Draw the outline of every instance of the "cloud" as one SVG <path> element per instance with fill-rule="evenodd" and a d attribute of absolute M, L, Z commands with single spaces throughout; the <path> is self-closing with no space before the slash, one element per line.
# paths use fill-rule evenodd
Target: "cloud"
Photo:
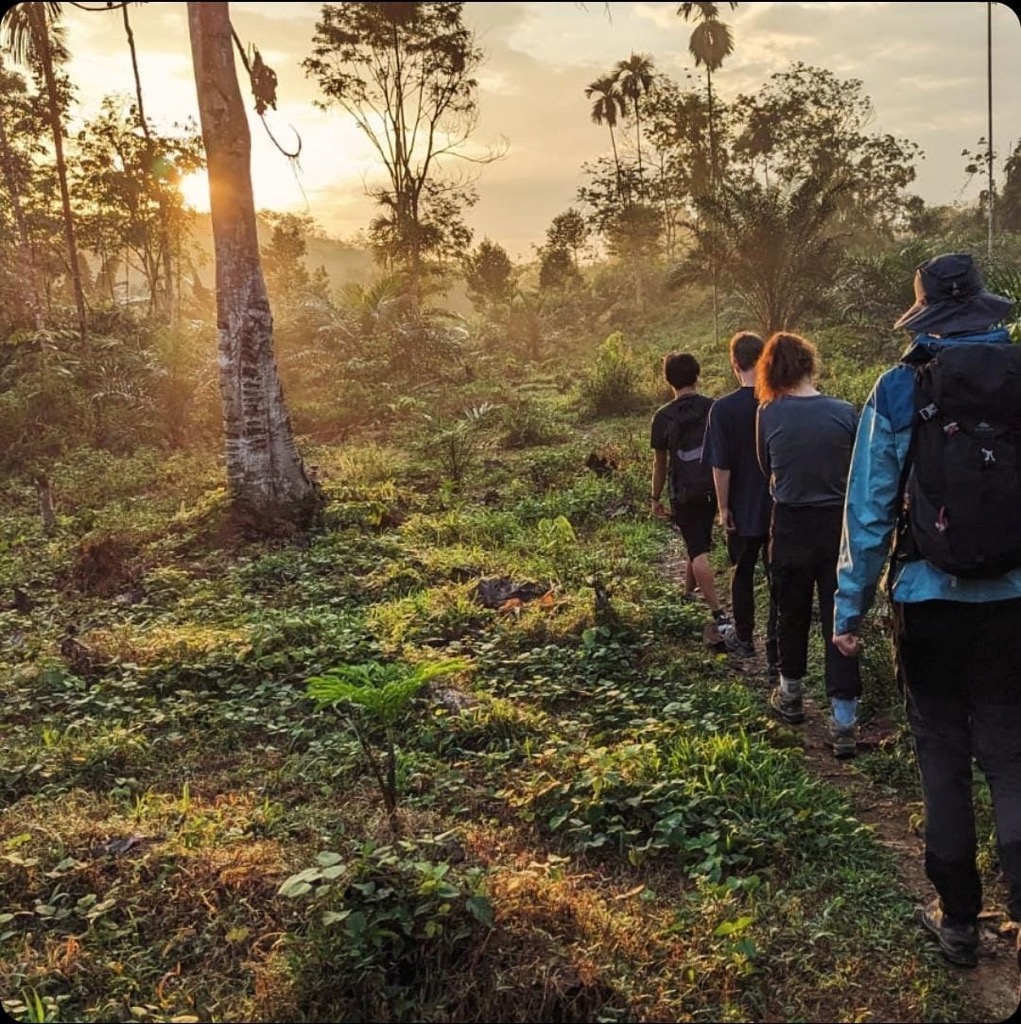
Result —
<path fill-rule="evenodd" d="M 466 3 L 465 16 L 486 56 L 479 77 L 480 121 L 471 145 L 483 148 L 505 136 L 510 144 L 504 159 L 480 169 L 479 203 L 468 215 L 473 226 L 514 252 L 527 254 L 542 239 L 551 218 L 571 204 L 582 178 L 582 164 L 610 151 L 608 131 L 592 123 L 584 87 L 632 51 L 652 54 L 657 67 L 679 80 L 694 67 L 686 47 L 692 26 L 676 16 L 676 3 L 650 0 L 612 5 L 609 19 L 600 3 L 518 1 Z M 965 182 L 960 151 L 985 133 L 985 5 L 970 3 L 752 3 L 720 11 L 734 32 L 735 50 L 713 78 L 714 89 L 724 102 L 760 89 L 773 73 L 787 69 L 794 60 L 833 70 L 841 78 L 859 78 L 876 111 L 874 130 L 914 139 L 930 157 L 918 165 L 917 191 L 934 203 L 957 199 Z M 350 235 L 367 224 L 373 208 L 364 195 L 364 177 L 376 168 L 369 148 L 349 117 L 335 107 L 326 113 L 316 107 L 318 85 L 306 77 L 300 62 L 310 53 L 320 3 L 234 2 L 230 8 L 241 40 L 258 46 L 277 73 L 280 109 L 267 116 L 274 131 L 289 146 L 291 123 L 303 137 L 303 181 L 312 213 L 328 230 Z M 147 112 L 163 126 L 198 115 L 184 3 L 149 3 L 129 8 L 139 49 Z M 87 14 L 66 6 L 72 78 L 78 88 L 81 117 L 93 117 L 105 92 L 133 92 L 130 61 L 118 12 Z M 1012 72 L 1021 38 L 1017 17 L 1003 4 L 993 6 L 996 138 L 1015 140 L 1021 130 L 1021 78 Z M 257 177 L 261 167 L 281 167 L 269 177 L 283 190 L 289 169 L 252 116 L 253 156 Z M 692 84 L 704 88 L 705 75 L 698 71 Z M 242 80 L 242 94 L 251 106 L 248 85 Z M 288 193 L 304 203 L 296 186 Z"/>
<path fill-rule="evenodd" d="M 635 4 L 633 10 L 636 18 L 652 22 L 659 29 L 669 31 L 677 31 L 679 27 L 684 25 L 683 20 L 676 13 L 677 4 L 661 5 L 655 5 L 640 2 Z"/>

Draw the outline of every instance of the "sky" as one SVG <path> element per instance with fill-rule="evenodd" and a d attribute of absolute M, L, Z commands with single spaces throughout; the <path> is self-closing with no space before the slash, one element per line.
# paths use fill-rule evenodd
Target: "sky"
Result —
<path fill-rule="evenodd" d="M 479 151 L 494 146 L 505 150 L 501 159 L 480 168 L 478 204 L 467 215 L 477 241 L 489 237 L 518 259 L 531 256 L 554 216 L 571 206 L 583 181 L 582 164 L 610 152 L 607 129 L 592 123 L 584 87 L 634 52 L 650 54 L 657 69 L 681 81 L 695 68 L 686 48 L 692 27 L 676 15 L 677 3 L 467 2 L 464 17 L 485 54 L 479 89 L 479 123 L 472 141 Z M 714 77 L 714 90 L 726 100 L 759 89 L 771 75 L 798 60 L 862 82 L 875 110 L 872 130 L 914 140 L 924 152 L 912 190 L 933 204 L 966 202 L 977 196 L 981 181 L 967 182 L 961 150 L 974 148 L 987 131 L 986 2 L 800 3 L 743 2 L 734 10 L 721 3 L 721 16 L 734 32 L 734 51 Z M 270 126 L 286 147 L 300 134 L 302 147 L 298 173 L 274 148 L 253 112 L 253 181 L 257 206 L 309 214 L 333 237 L 354 238 L 374 214 L 365 189 L 379 174 L 366 141 L 345 112 L 318 108 L 319 88 L 302 71 L 322 5 L 317 3 L 232 2 L 232 20 L 242 42 L 255 44 L 278 75 L 278 109 L 269 115 Z M 147 112 L 161 128 L 198 116 L 184 3 L 147 3 L 131 7 Z M 84 13 L 64 4 L 71 77 L 78 90 L 78 118 L 94 115 L 104 94 L 133 91 L 130 61 L 118 12 Z M 992 4 L 994 146 L 1003 162 L 1021 136 L 1021 21 L 1005 4 Z M 199 208 L 207 202 L 205 182 L 189 181 L 187 195 Z"/>

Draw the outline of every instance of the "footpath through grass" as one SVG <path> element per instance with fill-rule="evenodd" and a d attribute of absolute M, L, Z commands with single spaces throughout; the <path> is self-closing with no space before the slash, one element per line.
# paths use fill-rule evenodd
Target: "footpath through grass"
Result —
<path fill-rule="evenodd" d="M 659 566 L 671 535 L 645 517 L 648 453 L 625 422 L 604 437 L 506 454 L 475 489 L 387 474 L 398 454 L 379 449 L 317 453 L 330 501 L 325 529 L 303 544 L 241 545 L 223 531 L 223 496 L 201 458 L 142 455 L 116 462 L 87 451 L 50 474 L 65 501 L 55 534 L 43 535 L 28 486 L 8 481 L 0 530 L 0 887 L 0 991 L 6 1011 L 21 1021 L 930 1021 L 972 1019 L 952 977 L 915 929 L 888 855 L 855 819 L 842 795 L 811 778 L 800 749 L 765 717 L 763 701 L 702 645 L 703 610 L 682 602 Z M 421 690 L 395 723 L 399 831 L 394 835 L 347 713 L 315 710 L 305 680 L 339 664 L 421 664 L 457 656 L 468 668 Z M 535 585 L 491 608 L 479 599 L 480 580 Z M 383 733 L 362 719 L 362 737 L 383 756 Z M 584 469 L 594 445 L 603 464 Z"/>

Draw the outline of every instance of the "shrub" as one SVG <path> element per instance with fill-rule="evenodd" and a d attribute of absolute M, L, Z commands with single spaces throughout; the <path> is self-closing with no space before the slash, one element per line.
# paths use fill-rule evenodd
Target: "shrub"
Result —
<path fill-rule="evenodd" d="M 594 365 L 584 374 L 578 396 L 579 404 L 584 414 L 592 417 L 623 414 L 634 411 L 646 404 L 646 397 L 641 393 L 640 383 L 642 374 L 631 350 L 621 333 L 615 331 L 599 347 Z"/>

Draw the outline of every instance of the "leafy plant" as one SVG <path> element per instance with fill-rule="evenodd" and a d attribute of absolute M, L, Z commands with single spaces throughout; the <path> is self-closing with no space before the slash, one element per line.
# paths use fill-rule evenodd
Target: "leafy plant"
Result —
<path fill-rule="evenodd" d="M 461 417 L 452 423 L 444 423 L 427 416 L 427 420 L 433 428 L 424 440 L 425 451 L 437 459 L 445 473 L 456 487 L 461 487 L 475 467 L 482 452 L 491 442 L 484 431 L 496 406 L 484 402 L 465 411 Z"/>
<path fill-rule="evenodd" d="M 599 347 L 595 363 L 584 376 L 580 394 L 580 401 L 583 411 L 591 416 L 612 415 L 630 412 L 640 407 L 644 400 L 640 387 L 641 372 L 631 350 L 620 332 L 613 332 Z"/>
<path fill-rule="evenodd" d="M 399 717 L 422 687 L 430 680 L 462 671 L 467 667 L 467 663 L 459 658 L 413 666 L 398 663 L 384 664 L 374 662 L 336 667 L 307 681 L 307 691 L 320 707 L 339 707 L 345 710 L 350 724 L 368 761 L 371 772 L 379 788 L 392 834 L 398 834 L 397 803 L 398 797 L 397 774 L 396 725 Z M 385 754 L 382 762 L 374 747 L 369 729 L 374 725 L 383 727 L 385 735 Z"/>
<path fill-rule="evenodd" d="M 320 852 L 316 864 L 289 877 L 279 889 L 279 896 L 305 904 L 301 916 L 308 923 L 306 937 L 298 948 L 305 1015 L 301 1019 L 390 1020 L 452 1019 L 445 1003 L 457 1003 L 457 974 L 474 969 L 467 951 L 494 927 L 494 906 L 485 891 L 485 874 L 477 867 L 459 868 L 446 860 L 452 839 L 427 841 L 400 840 L 386 846 L 364 845 L 347 858 L 334 851 Z M 448 1010 L 423 1018 L 424 1006 Z"/>
<path fill-rule="evenodd" d="M 578 550 L 578 539 L 570 522 L 565 516 L 559 515 L 554 517 L 541 519 L 536 527 L 538 545 L 548 556 L 559 579 L 563 581 L 573 568 L 577 560 Z"/>

